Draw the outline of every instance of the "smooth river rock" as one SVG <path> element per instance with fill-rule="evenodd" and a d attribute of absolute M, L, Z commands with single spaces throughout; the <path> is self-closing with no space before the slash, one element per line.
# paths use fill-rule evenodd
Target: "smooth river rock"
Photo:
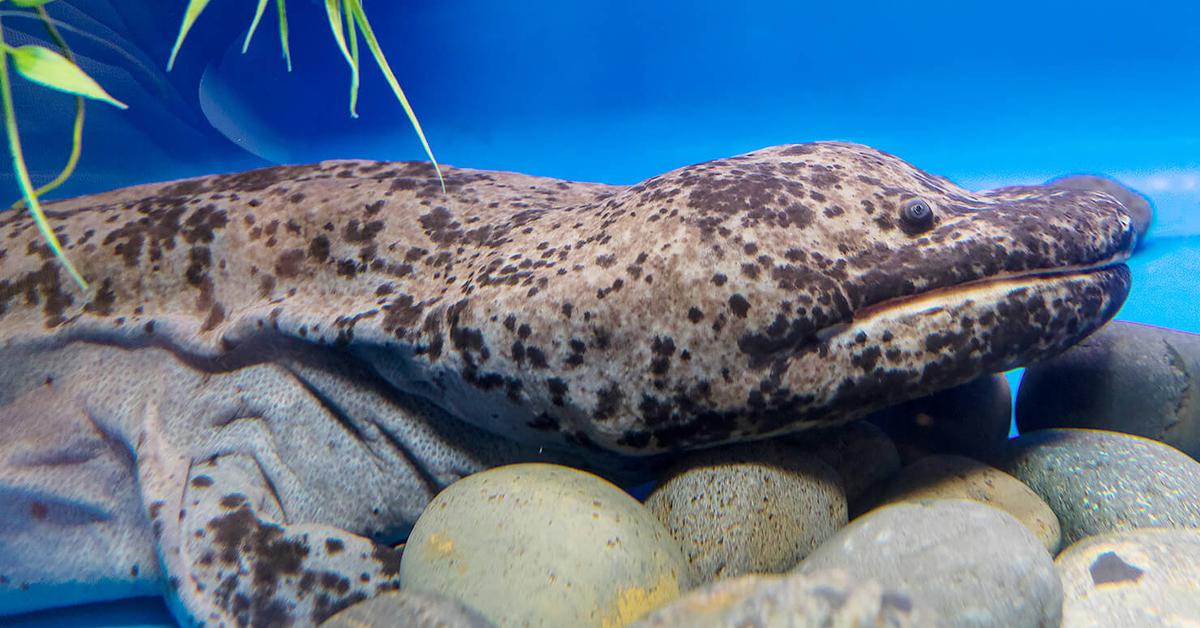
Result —
<path fill-rule="evenodd" d="M 1164 442 L 1196 458 L 1200 458 L 1200 335 L 1141 324 L 1116 321 L 1108 324 L 1070 349 L 1053 358 L 1027 367 L 1018 391 L 1016 414 L 1018 428 L 1022 432 L 1054 427 L 1094 428 L 1129 433 Z"/>
<path fill-rule="evenodd" d="M 807 574 L 794 573 L 786 576 L 753 574 L 713 583 L 697 589 L 635 623 L 629 628 L 720 628 L 737 627 L 822 628 L 826 627 L 857 628 L 879 627 L 898 628 L 937 625 L 932 614 L 916 607 L 908 594 L 883 588 L 876 580 L 852 578 L 846 571 L 832 570 Z"/>
<path fill-rule="evenodd" d="M 1050 556 L 1041 543 L 1025 526 L 1003 511 L 970 500 L 935 500 L 921 503 L 900 503 L 882 507 L 854 520 L 802 562 L 798 570 L 804 574 L 829 569 L 845 569 L 855 578 L 876 579 L 886 588 L 909 593 L 918 608 L 927 609 L 939 616 L 945 625 L 981 627 L 1058 626 L 1062 601 L 1062 587 Z"/>
<path fill-rule="evenodd" d="M 1012 421 L 1012 407 L 1011 390 L 1004 375 L 987 375 L 966 384 L 881 410 L 866 418 L 880 427 L 894 440 L 904 464 L 908 464 L 924 456 L 942 453 L 959 454 L 993 464 L 1002 460 Z"/>
<path fill-rule="evenodd" d="M 1055 561 L 1064 585 L 1063 626 L 1102 627 L 1200 626 L 1200 529 L 1140 529 L 1086 538 L 1064 550 Z"/>
<path fill-rule="evenodd" d="M 1012 441 L 1011 458 L 1002 468 L 1037 492 L 1057 515 L 1062 531 L 1062 542 L 1065 546 L 1085 537 L 1107 532 L 1150 527 L 1200 527 L 1200 463 L 1169 446 L 1152 440 L 1110 431 L 1074 429 L 1049 429 L 1024 434 Z"/>
<path fill-rule="evenodd" d="M 322 628 L 389 628 L 400 626 L 407 628 L 495 628 L 494 624 L 475 611 L 449 598 L 426 591 L 399 591 L 385 593 L 354 605 L 336 614 L 321 624 Z"/>
<path fill-rule="evenodd" d="M 615 486 L 591 474 L 561 466 L 531 463 L 498 467 L 460 479 L 437 495 L 415 523 L 401 560 L 400 572 L 402 589 L 431 591 L 455 598 L 502 627 L 605 627 L 625 624 L 670 601 L 690 587 L 689 568 L 681 550 L 664 526 L 640 503 Z"/>
<path fill-rule="evenodd" d="M 692 581 L 698 584 L 753 572 L 776 573 L 788 571 L 847 522 L 847 502 L 837 473 L 826 463 L 779 440 L 700 451 L 685 457 L 646 499 L 646 507 L 663 523 L 682 547 L 691 569 Z"/>
<path fill-rule="evenodd" d="M 1057 553 L 1060 545 L 1060 527 L 1056 514 L 1037 493 L 1015 478 L 999 469 L 967 457 L 943 454 L 923 458 L 904 468 L 898 476 L 880 488 L 872 507 L 895 502 L 921 502 L 937 499 L 969 499 L 1003 510 L 1025 525 L 1042 543 L 1051 554 Z"/>
<path fill-rule="evenodd" d="M 872 486 L 895 475 L 901 468 L 899 453 L 895 444 L 880 427 L 867 421 L 857 421 L 839 427 L 816 431 L 804 432 L 783 438 L 793 443 L 804 452 L 819 458 L 835 469 L 842 480 L 843 488 L 852 511 L 856 501 Z"/>

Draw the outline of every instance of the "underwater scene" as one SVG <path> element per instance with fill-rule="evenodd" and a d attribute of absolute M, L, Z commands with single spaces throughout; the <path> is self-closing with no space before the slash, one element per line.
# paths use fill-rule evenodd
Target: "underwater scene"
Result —
<path fill-rule="evenodd" d="M 1200 626 L 1200 5 L 1180 2 L 644 2 L 268 0 L 0 0 L 0 101 L 5 141 L 0 218 L 0 626 L 640 626 Z"/>

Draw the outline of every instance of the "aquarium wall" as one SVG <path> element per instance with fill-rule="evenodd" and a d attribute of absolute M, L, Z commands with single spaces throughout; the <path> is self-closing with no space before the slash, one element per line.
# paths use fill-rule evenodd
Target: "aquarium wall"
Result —
<path fill-rule="evenodd" d="M 834 139 L 869 144 L 973 190 L 1037 183 L 1065 174 L 1094 173 L 1113 177 L 1148 197 L 1156 213 L 1149 232 L 1130 261 L 1134 289 L 1116 319 L 1200 333 L 1200 4 L 1185 2 L 886 2 L 821 3 L 792 1 L 429 2 L 367 2 L 365 9 L 440 163 L 463 167 L 513 171 L 581 181 L 630 184 L 677 167 L 780 144 Z M 89 104 L 79 170 L 52 198 L 62 198 L 140 183 L 328 159 L 424 160 L 425 152 L 376 66 L 364 62 L 356 118 L 349 115 L 350 71 L 331 39 L 322 2 L 289 2 L 292 72 L 282 60 L 275 16 L 269 9 L 246 54 L 241 51 L 254 3 L 215 0 L 199 18 L 171 73 L 165 69 L 185 0 L 57 0 L 46 7 L 62 23 L 82 67 L 129 110 Z M 69 151 L 73 101 L 16 79 L 17 116 L 35 183 L 55 175 Z M 103 625 L 169 622 L 161 602 L 149 601 L 37 615 L 21 625 Z M 37 22 L 7 14 L 2 15 L 8 44 L 49 42 Z M 21 197 L 9 171 L 0 171 L 0 199 L 6 204 Z"/>

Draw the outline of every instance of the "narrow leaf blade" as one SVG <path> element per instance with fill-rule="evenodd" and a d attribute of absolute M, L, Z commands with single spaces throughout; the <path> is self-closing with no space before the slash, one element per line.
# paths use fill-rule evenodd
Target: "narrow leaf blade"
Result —
<path fill-rule="evenodd" d="M 283 54 L 286 61 L 288 73 L 292 71 L 292 59 L 290 54 L 288 25 L 285 0 L 277 0 L 277 8 L 279 23 L 280 38 Z"/>
<path fill-rule="evenodd" d="M 258 27 L 269 0 L 259 0 L 250 28 L 245 38 L 242 50 L 242 54 L 246 54 L 250 43 Z"/>
<path fill-rule="evenodd" d="M 126 109 L 127 105 L 113 98 L 97 83 L 80 68 L 65 57 L 56 52 L 44 47 L 35 45 L 26 45 L 8 49 L 8 53 L 13 61 L 14 67 L 20 74 L 29 80 L 47 87 L 63 92 L 109 103 L 121 109 Z"/>
<path fill-rule="evenodd" d="M 184 40 L 198 17 L 208 4 L 209 0 L 189 0 L 182 23 L 171 53 L 167 66 L 168 72 L 172 69 L 178 53 Z"/>
<path fill-rule="evenodd" d="M 382 52 L 377 40 L 361 6 L 361 0 L 347 0 L 351 15 L 361 31 L 364 39 L 376 62 L 403 108 L 408 118 L 419 138 L 441 184 L 444 193 L 445 183 L 437 161 L 432 151 L 417 117 Z"/>

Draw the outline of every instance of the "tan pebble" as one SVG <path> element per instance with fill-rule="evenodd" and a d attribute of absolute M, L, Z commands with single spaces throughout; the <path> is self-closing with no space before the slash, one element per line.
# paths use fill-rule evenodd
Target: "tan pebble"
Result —
<path fill-rule="evenodd" d="M 970 458 L 954 455 L 935 455 L 918 460 L 904 469 L 897 477 L 881 489 L 872 506 L 900 502 L 917 502 L 935 499 L 967 499 L 998 508 L 1010 514 L 1033 532 L 1052 555 L 1060 548 L 1061 536 L 1059 522 L 1053 511 L 1039 495 L 1014 477 L 994 467 Z"/>

